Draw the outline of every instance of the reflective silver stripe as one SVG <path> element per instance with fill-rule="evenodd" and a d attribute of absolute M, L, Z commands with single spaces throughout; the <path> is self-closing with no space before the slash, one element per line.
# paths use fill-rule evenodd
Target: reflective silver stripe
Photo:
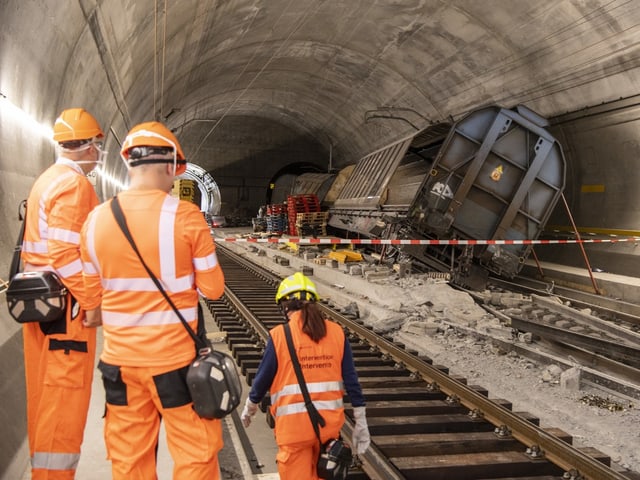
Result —
<path fill-rule="evenodd" d="M 36 265 L 29 263 L 25 263 L 24 267 L 24 271 L 48 271 L 55 272 L 55 270 L 49 265 Z"/>
<path fill-rule="evenodd" d="M 125 313 L 102 310 L 102 319 L 104 325 L 117 326 L 124 326 L 133 327 L 159 325 L 167 325 L 181 322 L 173 310 L 156 312 L 140 313 Z M 185 309 L 178 309 L 187 322 L 195 321 L 197 317 L 197 308 L 189 308 Z"/>
<path fill-rule="evenodd" d="M 278 407 L 276 411 L 276 417 L 287 415 L 304 413 L 308 412 L 303 401 L 299 403 L 295 403 Z M 319 411 L 324 410 L 335 410 L 343 407 L 343 402 L 342 398 L 340 399 L 334 400 L 314 401 L 312 402 Z"/>
<path fill-rule="evenodd" d="M 179 199 L 167 195 L 166 199 L 164 200 L 160 214 L 159 222 L 158 239 L 160 262 L 160 278 L 164 281 L 167 279 L 176 280 L 176 270 L 174 229 L 176 214 L 179 204 Z"/>
<path fill-rule="evenodd" d="M 151 279 L 147 277 L 148 278 L 122 278 L 102 279 L 102 285 L 104 289 L 108 290 L 121 292 L 136 291 L 159 291 Z M 166 291 L 167 289 L 165 282 L 161 281 Z"/>
<path fill-rule="evenodd" d="M 31 465 L 33 469 L 58 470 L 76 470 L 80 457 L 80 453 L 68 453 L 36 452 L 31 459 Z"/>
<path fill-rule="evenodd" d="M 287 295 L 291 292 L 294 291 L 298 291 L 299 287 L 298 285 L 292 285 L 284 288 L 281 293 L 282 298 L 283 297 Z"/>
<path fill-rule="evenodd" d="M 70 230 L 55 228 L 50 228 L 49 231 L 49 240 L 56 240 L 77 245 L 79 245 L 80 241 L 80 233 Z"/>
<path fill-rule="evenodd" d="M 176 278 L 176 266 L 174 233 L 175 217 L 179 204 L 179 200 L 168 195 L 164 202 L 160 213 L 158 242 L 159 248 L 160 272 L 159 279 L 167 292 L 178 293 L 193 290 L 194 274 L 190 273 L 181 277 Z M 102 278 L 102 285 L 104 289 L 116 292 L 129 292 L 133 291 L 146 292 L 157 291 L 157 287 L 149 277 L 141 278 Z M 96 253 L 96 223 L 99 215 L 106 215 L 101 209 L 108 207 L 102 206 L 90 214 L 86 231 L 86 247 L 93 266 L 92 273 L 100 273 L 100 262 Z M 130 324 L 138 325 L 147 323 L 147 319 L 141 319 L 139 315 L 135 315 L 138 320 L 114 320 L 114 324 Z M 151 325 L 173 323 L 164 319 L 148 319 Z M 205 260 L 210 264 L 212 260 L 209 255 Z M 85 265 L 85 272 L 90 272 Z"/>
<path fill-rule="evenodd" d="M 152 279 L 148 278 L 121 278 L 103 279 L 103 288 L 114 291 L 158 291 Z M 184 277 L 173 279 L 162 279 L 160 280 L 166 291 L 173 292 L 181 292 L 191 290 L 193 283 L 193 275 L 191 274 Z"/>
<path fill-rule="evenodd" d="M 193 261 L 194 269 L 202 271 L 208 270 L 217 266 L 218 262 L 217 256 L 214 252 L 213 254 L 203 257 L 194 258 Z"/>
<path fill-rule="evenodd" d="M 22 248 L 24 252 L 31 253 L 35 253 L 44 254 L 48 253 L 48 246 L 46 241 L 41 241 L 37 242 L 24 242 Z"/>
<path fill-rule="evenodd" d="M 46 202 L 52 190 L 56 188 L 61 183 L 70 177 L 77 175 L 77 171 L 70 171 L 60 176 L 44 191 L 39 200 L 38 223 L 39 235 L 41 240 L 46 243 L 49 237 L 48 218 L 46 214 Z M 63 161 L 60 159 L 55 163 L 61 163 L 67 165 L 67 162 L 76 163 L 69 160 Z M 76 166 L 72 166 L 72 168 L 79 168 Z M 43 254 L 47 252 L 39 252 Z"/>
<path fill-rule="evenodd" d="M 98 273 L 96 269 L 93 264 L 94 263 L 88 262 L 82 262 L 84 274 L 85 273 L 90 275 L 94 275 Z"/>
<path fill-rule="evenodd" d="M 82 272 L 82 263 L 80 259 L 78 259 L 71 262 L 64 266 L 57 269 L 57 273 L 63 278 L 67 278 L 71 276 Z"/>
<path fill-rule="evenodd" d="M 344 391 L 344 386 L 342 381 L 332 381 L 330 382 L 320 382 L 308 383 L 307 386 L 309 393 L 319 393 L 335 391 Z M 283 396 L 302 394 L 299 383 L 284 386 L 280 391 L 271 394 L 271 404 L 275 405 L 278 399 Z"/>
<path fill-rule="evenodd" d="M 100 265 L 98 261 L 95 249 L 95 235 L 96 219 L 97 215 L 95 210 L 88 216 L 88 222 L 86 232 L 86 248 L 96 273 L 99 273 L 99 267 Z M 97 208 L 104 208 L 104 206 L 100 206 L 102 207 Z"/>
<path fill-rule="evenodd" d="M 57 270 L 52 267 L 48 265 L 34 265 L 29 263 L 25 263 L 24 271 L 51 271 L 57 274 L 63 278 L 67 278 L 72 275 L 79 273 L 81 273 L 83 269 L 83 265 L 80 259 L 78 259 Z"/>

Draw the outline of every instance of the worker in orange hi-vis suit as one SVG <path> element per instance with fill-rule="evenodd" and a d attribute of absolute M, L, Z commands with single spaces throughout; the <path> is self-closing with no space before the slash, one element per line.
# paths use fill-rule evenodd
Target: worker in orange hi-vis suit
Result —
<path fill-rule="evenodd" d="M 24 353 L 27 395 L 27 411 L 28 433 L 33 480 L 67 480 L 74 479 L 88 411 L 95 360 L 96 329 L 84 326 L 84 310 L 87 296 L 84 289 L 79 245 L 81 228 L 88 214 L 99 202 L 94 188 L 86 177 L 101 161 L 103 132 L 93 116 L 80 107 L 63 111 L 54 124 L 54 135 L 58 157 L 55 163 L 38 177 L 27 199 L 27 215 L 21 255 L 25 271 L 42 270 L 55 271 L 69 292 L 66 319 L 47 323 L 30 322 L 23 324 Z"/>
<path fill-rule="evenodd" d="M 316 428 L 292 361 L 284 323 L 270 330 L 265 350 L 241 415 L 241 420 L 245 428 L 249 427 L 263 397 L 269 392 L 271 403 L 269 409 L 275 421 L 274 433 L 278 449 L 276 458 L 280 480 L 315 480 L 331 478 L 346 478 L 351 458 L 343 452 L 327 449 L 339 435 L 345 421 L 343 398 L 345 390 L 350 398 L 354 421 L 351 444 L 356 454 L 363 455 L 370 445 L 370 435 L 367 422 L 365 400 L 355 367 L 351 347 L 341 326 L 326 318 L 316 304 L 320 299 L 315 283 L 301 272 L 297 272 L 281 281 L 275 296 L 276 303 L 280 305 L 291 333 L 292 347 L 297 357 L 310 400 L 322 420 L 315 419 Z M 325 461 L 319 462 L 321 450 Z M 333 466 L 333 472 L 327 472 Z"/>
<path fill-rule="evenodd" d="M 168 302 L 155 285 L 117 223 L 109 201 L 92 211 L 82 230 L 81 247 L 86 287 L 93 295 L 87 315 L 91 324 L 103 326 L 104 346 L 98 367 L 102 373 L 107 405 L 104 434 L 114 480 L 156 480 L 156 450 L 161 418 L 165 425 L 168 447 L 174 462 L 173 480 L 208 480 L 220 478 L 217 454 L 223 445 L 221 420 L 200 418 L 194 410 L 186 382 L 186 372 L 195 355 L 195 343 Z M 186 170 L 185 157 L 176 137 L 160 122 L 147 122 L 133 128 L 123 142 L 121 155 L 128 169 L 131 187 L 117 196 L 129 230 L 143 260 L 162 284 L 172 301 L 192 328 L 196 331 L 200 312 L 199 293 L 210 299 L 218 299 L 224 293 L 224 277 L 216 256 L 214 243 L 204 216 L 196 205 L 169 195 L 175 177 Z"/>

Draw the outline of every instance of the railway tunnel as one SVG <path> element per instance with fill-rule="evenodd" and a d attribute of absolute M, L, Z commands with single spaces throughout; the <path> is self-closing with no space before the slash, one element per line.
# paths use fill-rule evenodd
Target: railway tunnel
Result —
<path fill-rule="evenodd" d="M 0 218 L 4 228 L 0 230 L 0 269 L 7 273 L 18 228 L 17 209 L 37 175 L 55 160 L 49 133 L 56 115 L 64 108 L 81 106 L 95 114 L 106 133 L 107 159 L 95 181 L 102 200 L 118 192 L 127 176 L 118 154 L 120 143 L 132 125 L 152 119 L 162 121 L 177 134 L 189 161 L 210 174 L 219 186 L 221 216 L 252 217 L 264 201 L 270 180 L 293 164 L 315 165 L 319 171 L 329 171 L 352 164 L 369 153 L 428 126 L 454 121 L 477 108 L 493 104 L 509 108 L 521 103 L 550 121 L 550 130 L 562 145 L 567 159 L 566 200 L 573 220 L 582 234 L 635 236 L 640 215 L 637 206 L 640 81 L 640 5 L 633 1 L 471 1 L 407 0 L 384 2 L 285 1 L 241 0 L 230 2 L 195 0 L 180 1 L 66 0 L 56 2 L 3 0 L 0 5 Z M 0 463 L 5 471 L 17 460 L 24 437 L 24 402 L 20 328 L 6 313 L 1 316 L 0 361 L 16 369 L 1 369 L 2 424 L 10 426 L 0 440 Z M 635 243 L 588 248 L 597 268 L 633 276 L 639 267 Z M 540 258 L 580 265 L 581 257 L 574 249 L 539 249 Z M 549 222 L 559 233 L 572 226 L 561 201 Z"/>

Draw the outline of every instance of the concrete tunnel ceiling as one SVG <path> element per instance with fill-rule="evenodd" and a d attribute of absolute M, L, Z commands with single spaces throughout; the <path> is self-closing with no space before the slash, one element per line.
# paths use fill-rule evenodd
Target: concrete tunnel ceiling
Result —
<path fill-rule="evenodd" d="M 631 104 L 640 105 L 640 0 L 0 0 L 0 226 L 0 271 L 7 273 L 18 233 L 17 206 L 26 197 L 36 177 L 55 160 L 50 134 L 41 134 L 64 108 L 81 106 L 93 113 L 106 130 L 108 155 L 105 173 L 124 181 L 125 169 L 118 156 L 119 143 L 136 123 L 158 118 L 174 129 L 189 160 L 209 172 L 220 188 L 223 215 L 231 219 L 243 213 L 256 215 L 272 176 L 294 164 L 312 164 L 322 168 L 345 166 L 370 153 L 432 123 L 454 120 L 477 108 L 491 104 L 507 107 L 523 104 L 547 118 L 575 111 L 623 98 Z M 585 183 L 608 188 L 599 195 L 577 195 L 578 226 L 636 230 L 640 216 L 638 205 L 639 107 L 614 115 L 615 127 L 585 117 L 568 126 L 572 141 L 587 143 L 586 155 L 571 159 L 574 193 Z M 15 420 L 25 417 L 21 362 L 6 363 L 3 396 L 4 435 L 0 439 L 0 466 L 27 462 L 26 423 Z M 0 321 L 0 358 L 14 360 L 22 355 L 21 327 L 5 315 Z M 616 258 L 612 250 L 601 250 L 594 266 L 617 263 L 638 274 L 636 246 L 629 244 Z M 562 249 L 556 256 L 558 263 L 569 264 L 572 254 Z M 116 191 L 115 181 L 108 190 L 98 188 L 103 200 Z M 611 137 L 608 143 L 600 145 L 598 135 Z M 603 147 L 621 145 L 609 152 Z M 22 470 L 9 478 L 21 478 Z"/>
<path fill-rule="evenodd" d="M 0 18 L 0 92 L 40 122 L 51 124 L 62 107 L 81 105 L 93 112 L 110 131 L 108 144 L 114 176 L 125 174 L 117 158 L 118 143 L 134 124 L 154 118 L 163 121 L 176 132 L 189 159 L 207 170 L 219 169 L 230 161 L 216 146 L 224 136 L 236 142 L 244 141 L 229 119 L 249 129 L 271 123 L 304 140 L 310 148 L 332 152 L 333 167 L 345 165 L 421 127 L 460 116 L 477 107 L 493 103 L 510 107 L 522 102 L 546 118 L 640 92 L 640 2 L 619 0 L 489 0 L 481 1 L 399 0 L 267 0 L 114 0 L 40 1 L 3 0 Z M 367 118 L 372 111 L 401 119 Z M 265 145 L 256 143 L 251 150 L 258 153 Z M 33 167 L 33 176 L 43 169 L 44 165 Z"/>

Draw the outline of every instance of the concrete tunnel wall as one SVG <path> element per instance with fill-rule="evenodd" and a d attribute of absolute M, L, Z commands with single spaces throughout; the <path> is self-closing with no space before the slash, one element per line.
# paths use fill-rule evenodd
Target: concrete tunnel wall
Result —
<path fill-rule="evenodd" d="M 27 196 L 35 177 L 45 163 L 52 162 L 54 157 L 52 143 L 30 130 L 27 123 L 9 121 L 6 108 L 0 108 L 0 163 L 2 170 L 0 177 L 0 223 L 0 252 L 0 279 L 7 280 L 12 254 L 20 227 L 18 219 L 18 204 Z M 19 478 L 26 465 L 28 454 L 26 447 L 26 410 L 24 369 L 21 326 L 12 320 L 7 312 L 5 295 L 0 295 L 0 373 L 0 397 L 2 405 L 0 409 L 0 421 L 3 433 L 0 437 L 0 473 L 5 480 Z M 6 165 L 14 162 L 22 164 L 22 168 L 12 171 L 5 168 Z M 41 158 L 38 162 L 28 161 L 29 158 Z"/>
<path fill-rule="evenodd" d="M 223 202 L 234 202 L 250 212 L 259 205 L 259 184 L 287 163 L 305 160 L 326 167 L 331 149 L 334 167 L 345 166 L 370 152 L 414 132 L 410 122 L 420 127 L 460 117 L 476 107 L 493 104 L 509 107 L 522 103 L 548 118 L 625 98 L 630 99 L 640 91 L 640 67 L 637 38 L 640 27 L 640 7 L 637 2 L 528 0 L 481 2 L 404 1 L 390 2 L 331 2 L 275 0 L 235 0 L 231 3 L 196 0 L 169 2 L 165 18 L 161 2 L 146 0 L 3 0 L 0 4 L 0 223 L 0 277 L 5 279 L 19 226 L 16 216 L 17 204 L 26 196 L 34 180 L 54 159 L 54 149 L 33 122 L 50 126 L 61 109 L 80 105 L 93 113 L 104 127 L 116 177 L 124 172 L 117 162 L 118 144 L 132 125 L 155 117 L 163 120 L 178 131 L 183 146 L 194 162 L 211 172 L 222 190 Z M 581 225 L 634 230 L 639 223 L 637 179 L 639 127 L 637 109 L 629 107 L 623 120 L 612 114 L 606 127 L 580 131 L 565 130 L 560 142 L 567 145 L 569 202 Z M 0 389 L 3 434 L 0 438 L 0 475 L 15 480 L 26 466 L 23 369 L 20 328 L 8 317 L 3 294 L 0 298 Z M 389 113 L 405 120 L 366 120 L 367 112 Z M 601 193 L 583 191 L 582 185 L 605 185 Z M 586 140 L 594 142 L 592 156 L 579 147 Z"/>

